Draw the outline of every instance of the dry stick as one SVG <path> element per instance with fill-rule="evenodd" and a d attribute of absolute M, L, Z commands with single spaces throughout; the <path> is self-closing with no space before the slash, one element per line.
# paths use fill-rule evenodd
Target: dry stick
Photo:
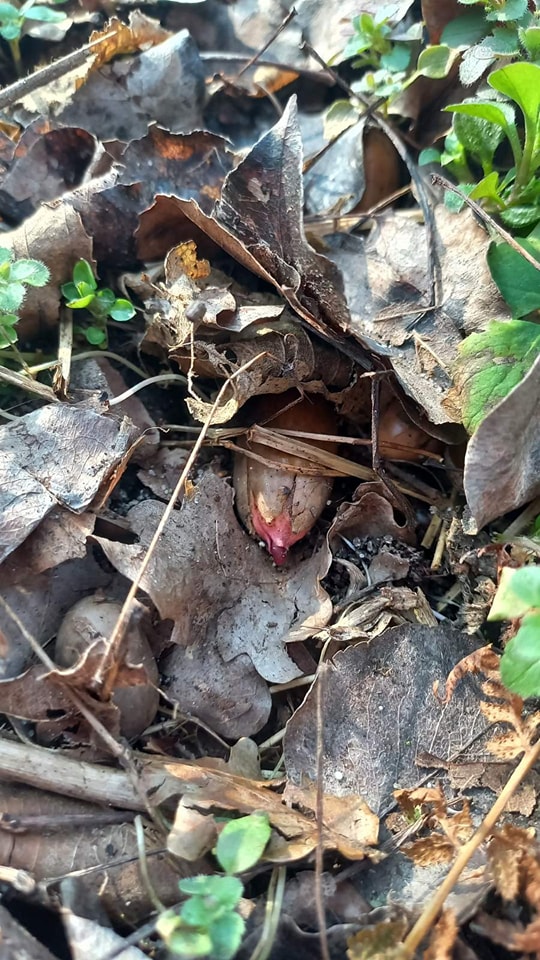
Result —
<path fill-rule="evenodd" d="M 316 832 L 317 842 L 315 852 L 315 901 L 319 930 L 320 945 L 322 960 L 330 960 L 326 923 L 325 908 L 322 887 L 323 859 L 323 826 L 324 804 L 323 776 L 324 768 L 324 737 L 322 713 L 322 694 L 323 678 L 325 674 L 324 668 L 318 671 L 318 679 L 316 683 L 316 719 L 317 741 L 316 770 L 317 783 L 316 796 Z"/>
<path fill-rule="evenodd" d="M 475 852 L 489 835 L 508 802 L 525 777 L 540 757 L 540 739 L 522 759 L 508 780 L 497 799 L 473 836 L 460 850 L 453 865 L 431 901 L 422 913 L 405 939 L 403 945 L 406 956 L 411 957 L 437 919 L 446 899 L 458 881 L 460 876 Z"/>
<path fill-rule="evenodd" d="M 132 613 L 132 606 L 142 579 L 148 567 L 159 540 L 172 514 L 179 497 L 200 450 L 215 413 L 232 381 L 261 359 L 266 354 L 262 352 L 241 367 L 223 383 L 220 389 L 187 461 L 165 510 L 150 542 L 145 556 L 128 592 L 117 621 L 110 637 L 107 648 L 96 676 L 97 684 L 102 683 L 104 699 L 109 698 L 115 685 L 118 668 L 122 658 L 122 651 Z"/>
<path fill-rule="evenodd" d="M 66 73 L 82 64 L 90 53 L 95 52 L 95 48 L 115 36 L 114 31 L 89 43 L 28 76 L 21 79 L 0 91 L 0 110 L 18 101 L 24 96 L 61 77 Z"/>
<path fill-rule="evenodd" d="M 465 194 L 449 181 L 438 174 L 433 174 L 431 179 L 434 184 L 441 186 L 460 197 L 477 215 L 482 221 L 490 226 L 502 239 L 518 253 L 530 264 L 538 270 L 540 270 L 540 262 L 536 259 L 524 248 L 501 226 L 475 201 Z"/>

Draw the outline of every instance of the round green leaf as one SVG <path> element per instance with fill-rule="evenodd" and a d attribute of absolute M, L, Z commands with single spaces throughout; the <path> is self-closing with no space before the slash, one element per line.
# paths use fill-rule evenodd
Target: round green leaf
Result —
<path fill-rule="evenodd" d="M 241 943 L 245 928 L 245 922 L 239 914 L 235 912 L 229 912 L 215 920 L 211 925 L 209 931 L 212 943 L 212 955 L 215 960 L 230 960 L 237 952 Z"/>
<path fill-rule="evenodd" d="M 206 957 L 212 952 L 212 942 L 208 933 L 184 928 L 179 928 L 172 933 L 167 940 L 167 946 L 170 952 L 183 957 L 193 958 Z"/>
<path fill-rule="evenodd" d="M 532 124 L 536 124 L 540 107 L 540 66 L 532 63 L 522 62 L 515 62 L 491 73 L 488 79 L 489 84 L 495 89 L 512 99 L 520 106 L 527 120 Z"/>
<path fill-rule="evenodd" d="M 515 317 L 519 318 L 526 315 L 540 307 L 540 271 L 522 257 L 516 250 L 505 243 L 491 243 L 488 249 L 487 260 L 491 275 L 502 295 Z M 526 240 L 521 240 L 519 244 L 536 258 L 538 255 L 533 244 Z M 539 327 L 535 326 L 531 330 L 539 331 Z"/>
<path fill-rule="evenodd" d="M 415 74 L 428 77 L 432 79 L 439 79 L 447 76 L 453 63 L 459 55 L 458 51 L 443 44 L 427 47 L 420 53 Z"/>
<path fill-rule="evenodd" d="M 336 100 L 328 109 L 324 116 L 324 122 L 323 135 L 325 140 L 332 141 L 341 133 L 358 122 L 359 118 L 358 110 L 354 107 L 350 100 Z"/>
<path fill-rule="evenodd" d="M 180 910 L 180 917 L 183 922 L 188 925 L 198 927 L 208 927 L 213 917 L 216 918 L 222 913 L 224 908 L 212 898 L 208 897 L 192 896 L 183 903 Z"/>
<path fill-rule="evenodd" d="M 0 27 L 0 34 L 5 40 L 10 41 L 14 40 L 19 38 L 21 34 L 22 24 L 18 23 L 10 23 Z"/>
<path fill-rule="evenodd" d="M 504 684 L 511 690 L 524 698 L 540 696 L 540 613 L 533 613 L 525 616 L 515 637 L 507 644 L 500 664 L 501 678 Z"/>
<path fill-rule="evenodd" d="M 136 311 L 132 303 L 125 299 L 115 299 L 113 306 L 109 309 L 109 314 L 112 319 L 119 322 L 125 322 L 131 319 L 135 315 Z"/>
<path fill-rule="evenodd" d="M 0 283 L 0 311 L 4 313 L 15 313 L 20 307 L 24 299 L 26 291 L 25 287 L 22 283 L 16 282 Z"/>
<path fill-rule="evenodd" d="M 226 872 L 232 874 L 240 873 L 252 867 L 261 857 L 270 837 L 271 829 L 267 814 L 251 814 L 251 815 L 227 822 L 220 834 L 217 843 L 215 853 L 219 863 Z"/>
<path fill-rule="evenodd" d="M 85 334 L 86 340 L 92 345 L 99 346 L 103 345 L 107 340 L 107 335 L 106 331 L 99 327 L 91 326 L 85 329 Z"/>
<path fill-rule="evenodd" d="M 97 290 L 97 282 L 90 264 L 85 259 L 80 259 L 75 265 L 73 271 L 73 281 L 75 285 L 86 284 L 93 290 Z"/>
<path fill-rule="evenodd" d="M 452 20 L 445 26 L 441 35 L 441 44 L 446 45 L 455 49 L 464 49 L 478 42 L 484 38 L 489 30 L 489 28 L 486 22 L 483 10 L 474 10 L 468 11 Z"/>
<path fill-rule="evenodd" d="M 10 249 L 6 248 L 0 248 L 0 264 L 5 264 L 10 262 L 13 258 L 13 253 Z"/>

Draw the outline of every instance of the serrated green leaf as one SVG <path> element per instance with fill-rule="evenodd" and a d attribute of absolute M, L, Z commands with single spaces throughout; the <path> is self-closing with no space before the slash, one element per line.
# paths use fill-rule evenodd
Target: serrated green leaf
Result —
<path fill-rule="evenodd" d="M 230 912 L 225 914 L 212 923 L 210 927 L 209 932 L 212 942 L 212 953 L 214 960 L 230 960 L 237 952 L 241 943 L 245 928 L 245 922 L 239 914 L 235 912 Z"/>
<path fill-rule="evenodd" d="M 80 284 L 87 284 L 90 289 L 95 290 L 97 289 L 97 282 L 90 264 L 85 259 L 80 259 L 75 265 L 73 271 L 73 282 L 78 288 Z"/>
<path fill-rule="evenodd" d="M 488 247 L 487 261 L 492 277 L 499 290 L 515 317 L 519 318 L 526 315 L 540 307 L 540 271 L 527 261 L 515 250 L 506 243 L 497 244 L 493 243 Z M 533 243 L 525 239 L 519 241 L 520 245 L 537 259 L 538 253 Z"/>
<path fill-rule="evenodd" d="M 50 273 L 47 267 L 41 261 L 29 259 L 21 259 L 13 262 L 11 266 L 10 277 L 31 286 L 39 287 L 43 286 L 49 281 Z"/>
<path fill-rule="evenodd" d="M 497 4 L 496 8 L 486 13 L 486 20 L 491 21 L 506 22 L 518 20 L 527 12 L 528 0 L 508 0 L 501 4 Z"/>
<path fill-rule="evenodd" d="M 533 608 L 540 607 L 540 566 L 531 564 L 518 569 L 506 567 L 502 569 L 498 588 L 490 611 L 487 619 L 491 621 L 516 619 L 523 616 Z"/>
<path fill-rule="evenodd" d="M 490 52 L 484 45 L 484 40 L 482 42 L 466 49 L 463 55 L 459 70 L 459 77 L 462 83 L 466 86 L 470 86 L 480 79 L 485 72 L 495 60 L 495 55 Z"/>
<path fill-rule="evenodd" d="M 495 151 L 504 137 L 504 130 L 499 126 L 479 117 L 460 113 L 455 113 L 453 125 L 456 135 L 465 148 L 468 154 L 478 161 L 484 167 L 492 162 Z"/>
<path fill-rule="evenodd" d="M 114 320 L 118 322 L 125 322 L 129 320 L 134 316 L 136 312 L 135 308 L 131 302 L 125 299 L 116 299 L 109 311 L 109 316 Z"/>
<path fill-rule="evenodd" d="M 474 10 L 468 11 L 452 20 L 443 29 L 440 40 L 442 45 L 446 45 L 455 49 L 464 49 L 482 40 L 489 31 L 485 18 L 483 10 Z"/>
<path fill-rule="evenodd" d="M 17 282 L 4 282 L 0 282 L 0 311 L 3 313 L 14 313 L 18 311 L 24 299 L 26 292 L 25 286 L 21 283 Z"/>
<path fill-rule="evenodd" d="M 438 45 L 428 46 L 419 54 L 415 76 L 424 76 L 433 79 L 440 79 L 446 77 L 459 54 L 457 50 L 451 48 L 443 44 Z"/>
<path fill-rule="evenodd" d="M 540 219 L 540 208 L 536 205 L 529 205 L 525 206 L 517 205 L 501 210 L 499 215 L 506 225 L 516 229 L 526 227 L 530 227 L 537 223 Z"/>
<path fill-rule="evenodd" d="M 230 874 L 240 873 L 248 869 L 258 862 L 268 842 L 271 832 L 268 816 L 264 814 L 252 814 L 235 820 L 229 821 L 219 835 L 216 847 L 215 854 L 223 870 Z"/>
<path fill-rule="evenodd" d="M 540 326 L 520 319 L 504 322 L 492 321 L 484 332 L 469 335 L 460 345 L 459 356 L 454 369 L 455 385 L 461 389 L 463 423 L 470 433 L 474 432 L 487 413 L 517 385 L 533 364 L 540 351 Z"/>
<path fill-rule="evenodd" d="M 540 696 L 540 612 L 525 615 L 517 633 L 507 645 L 501 658 L 500 667 L 501 679 L 506 687 L 524 698 Z"/>
<path fill-rule="evenodd" d="M 13 251 L 7 248 L 0 248 L 0 265 L 8 264 L 12 261 L 13 257 Z"/>

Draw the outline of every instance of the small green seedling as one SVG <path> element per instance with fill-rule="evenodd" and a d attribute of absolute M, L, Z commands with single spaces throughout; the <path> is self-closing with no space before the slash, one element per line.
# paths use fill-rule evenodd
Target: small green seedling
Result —
<path fill-rule="evenodd" d="M 221 831 L 214 853 L 225 875 L 203 875 L 181 880 L 178 888 L 188 896 L 178 911 L 169 910 L 161 915 L 158 921 L 157 930 L 172 954 L 185 959 L 212 956 L 213 960 L 230 960 L 239 949 L 245 929 L 245 921 L 236 910 L 243 894 L 243 884 L 234 874 L 246 871 L 256 864 L 262 855 L 270 837 L 271 831 L 267 815 L 257 813 L 234 820 L 229 821 Z"/>
<path fill-rule="evenodd" d="M 87 309 L 95 322 L 84 330 L 84 334 L 88 342 L 95 346 L 106 347 L 108 339 L 107 330 L 107 319 L 110 318 L 118 322 L 125 322 L 131 319 L 135 314 L 135 308 L 129 300 L 116 297 L 113 291 L 108 288 L 98 289 L 98 284 L 90 265 L 86 260 L 80 259 L 76 264 L 73 270 L 73 280 L 62 286 L 62 294 L 66 298 L 68 307 L 77 310 Z"/>
<path fill-rule="evenodd" d="M 50 276 L 48 268 L 41 261 L 30 259 L 14 259 L 13 251 L 0 247 L 0 350 L 14 345 L 19 337 L 15 328 L 19 318 L 18 313 L 24 300 L 27 286 L 41 287 L 47 284 Z"/>
<path fill-rule="evenodd" d="M 528 565 L 518 569 L 504 568 L 488 620 L 519 620 L 519 628 L 504 650 L 500 667 L 502 680 L 506 687 L 524 698 L 540 696 L 540 566 Z"/>
<path fill-rule="evenodd" d="M 66 20 L 66 13 L 51 8 L 51 4 L 57 4 L 65 2 L 65 0 L 49 0 L 48 4 L 36 4 L 35 0 L 28 0 L 20 5 L 6 0 L 0 3 L 0 35 L 8 42 L 17 73 L 21 74 L 21 64 L 20 41 L 22 35 L 28 27 L 28 23 L 56 23 Z"/>

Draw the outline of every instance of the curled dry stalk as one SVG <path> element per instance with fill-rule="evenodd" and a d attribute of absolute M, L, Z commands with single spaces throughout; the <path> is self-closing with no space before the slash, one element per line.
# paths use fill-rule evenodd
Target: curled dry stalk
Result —
<path fill-rule="evenodd" d="M 505 722 L 514 729 L 510 732 L 495 735 L 486 747 L 501 759 L 509 759 L 522 753 L 522 757 L 492 806 L 475 832 L 459 849 L 455 860 L 430 902 L 425 907 L 400 947 L 400 958 L 411 958 L 437 920 L 449 895 L 476 851 L 492 833 L 498 820 L 512 796 L 540 758 L 540 739 L 538 733 L 540 714 L 534 713 L 527 717 L 522 715 L 523 701 L 505 689 L 493 664 L 499 660 L 490 650 L 483 648 L 457 666 L 454 677 L 450 679 L 450 688 L 462 674 L 481 669 L 489 678 L 483 686 L 484 693 L 498 698 L 500 702 L 481 701 L 480 706 L 485 716 L 494 722 Z"/>

